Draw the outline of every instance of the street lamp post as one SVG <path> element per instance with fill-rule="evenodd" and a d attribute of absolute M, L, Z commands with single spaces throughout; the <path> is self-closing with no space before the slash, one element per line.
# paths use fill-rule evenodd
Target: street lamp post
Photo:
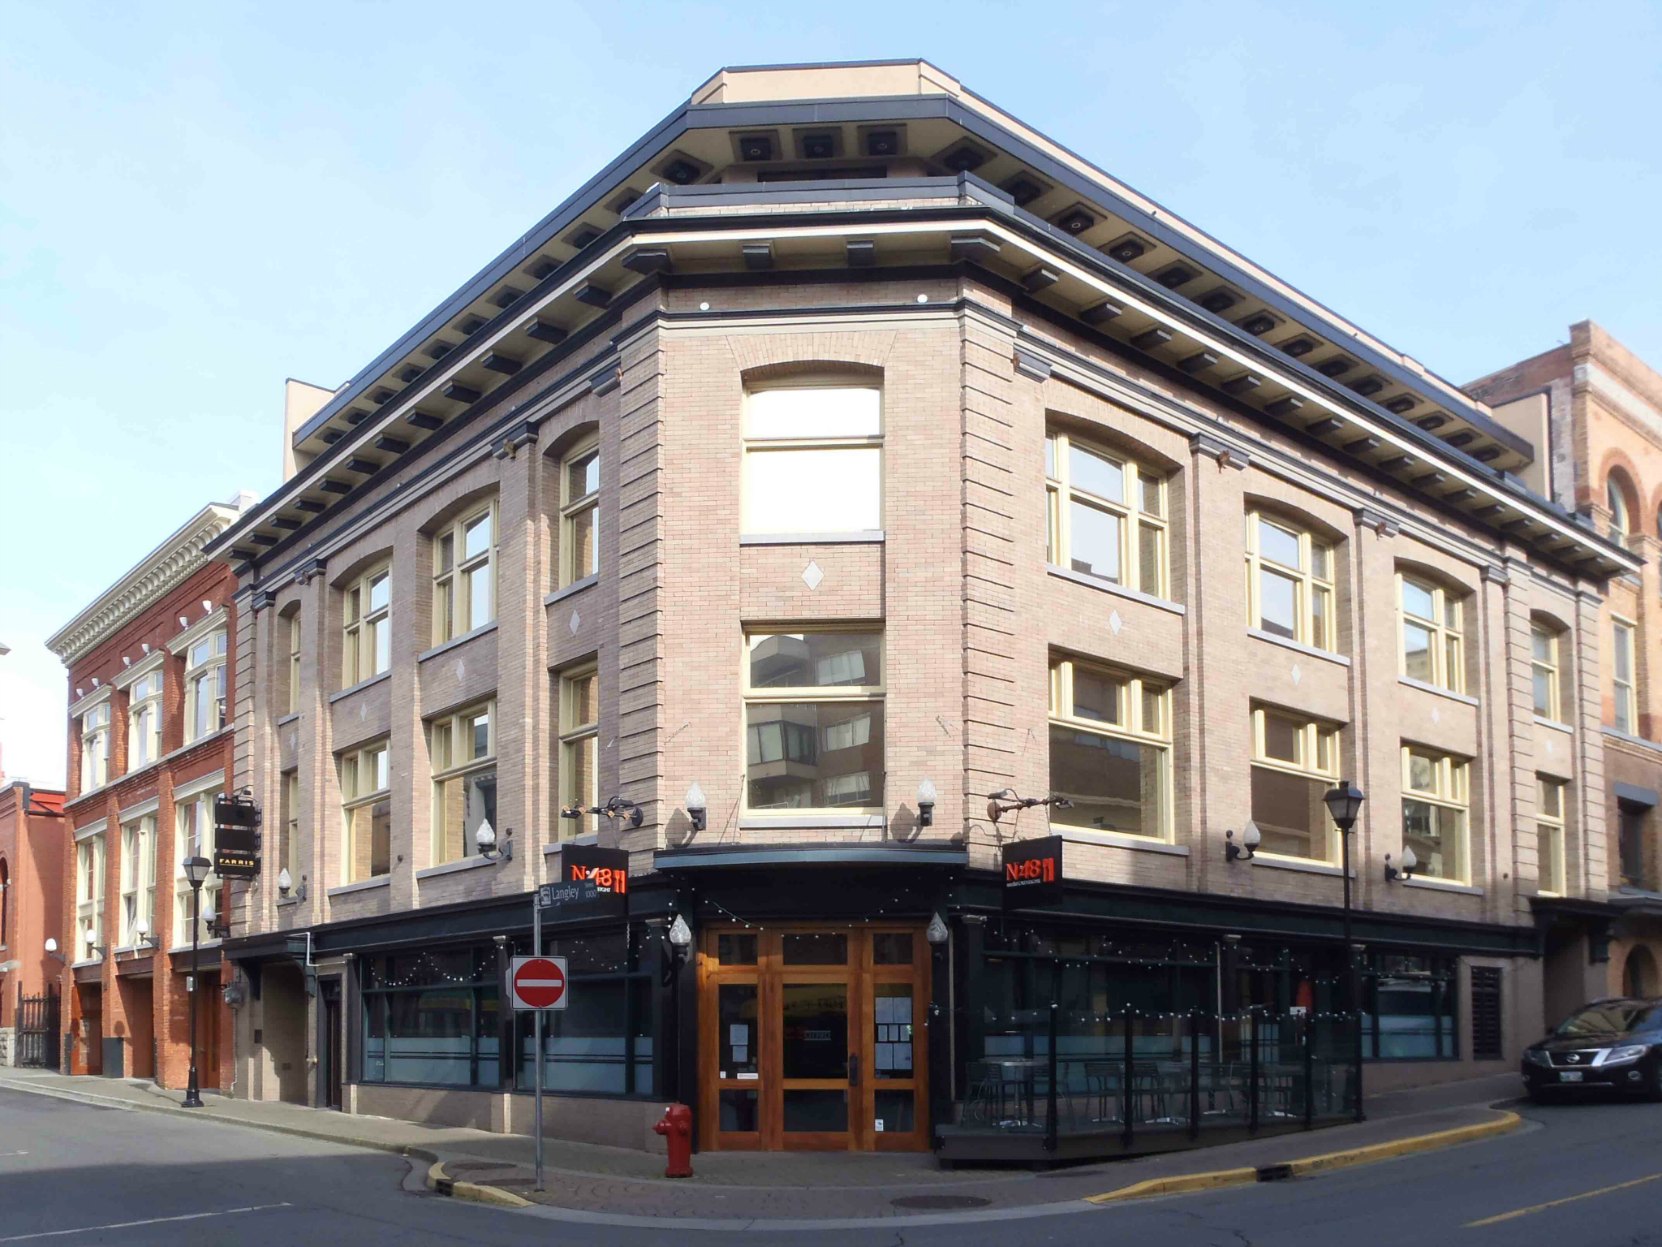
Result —
<path fill-rule="evenodd" d="M 1354 1044 L 1352 1054 L 1354 1099 L 1354 1119 L 1358 1122 L 1364 1120 L 1362 1097 L 1362 1030 L 1357 958 L 1352 942 L 1352 904 L 1351 835 L 1365 796 L 1359 788 L 1347 779 L 1325 794 L 1324 801 L 1341 836 L 1342 846 L 1343 905 L 1342 934 L 1346 964 L 1346 983 L 1347 1007 L 1352 1016 Z"/>
<path fill-rule="evenodd" d="M 197 1014 L 200 983 L 199 950 L 201 888 L 212 866 L 210 859 L 194 855 L 184 862 L 183 869 L 192 890 L 192 967 L 190 983 L 189 1018 L 190 1037 L 189 1044 L 190 1060 L 186 1094 L 182 1103 L 183 1107 L 204 1107 L 200 1096 L 197 1060 Z"/>

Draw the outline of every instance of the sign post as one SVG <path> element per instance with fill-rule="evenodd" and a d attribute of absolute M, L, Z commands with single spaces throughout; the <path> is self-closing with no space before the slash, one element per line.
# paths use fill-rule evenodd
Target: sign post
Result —
<path fill-rule="evenodd" d="M 534 1011 L 534 1048 L 535 1070 L 534 1126 L 536 1146 L 535 1167 L 535 1191 L 543 1191 L 543 1181 L 543 1014 L 549 1010 L 564 1010 L 569 1002 L 567 961 L 561 957 L 546 957 L 535 955 L 511 958 L 509 989 L 510 998 L 515 1011 Z M 541 943 L 541 904 L 533 906 L 533 944 L 540 951 Z"/>

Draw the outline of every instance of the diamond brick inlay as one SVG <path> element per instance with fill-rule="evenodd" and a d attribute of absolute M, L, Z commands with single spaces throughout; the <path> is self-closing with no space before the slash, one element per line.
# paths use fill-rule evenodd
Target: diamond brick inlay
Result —
<path fill-rule="evenodd" d="M 569 630 L 573 636 L 578 632 L 581 624 L 581 620 L 579 614 L 574 610 L 571 615 L 568 624 Z"/>
<path fill-rule="evenodd" d="M 811 560 L 800 575 L 810 591 L 816 590 L 823 581 L 824 573 L 817 563 Z"/>
<path fill-rule="evenodd" d="M 1109 627 L 1112 633 L 1116 636 L 1119 634 L 1124 626 L 1124 621 L 1115 609 L 1111 613 L 1108 620 Z"/>

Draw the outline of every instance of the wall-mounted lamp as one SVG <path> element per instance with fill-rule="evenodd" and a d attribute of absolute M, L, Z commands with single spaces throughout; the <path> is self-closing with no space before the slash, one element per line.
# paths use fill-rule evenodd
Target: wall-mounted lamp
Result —
<path fill-rule="evenodd" d="M 1248 820 L 1242 832 L 1241 841 L 1236 843 L 1233 830 L 1226 831 L 1226 860 L 1232 863 L 1239 860 L 1252 860 L 1261 841 L 1261 831 L 1253 820 Z"/>
<path fill-rule="evenodd" d="M 64 954 L 60 949 L 56 939 L 52 937 L 48 937 L 44 943 L 44 950 L 46 954 L 62 963 L 66 963 L 66 958 Z"/>
<path fill-rule="evenodd" d="M 673 951 L 673 955 L 677 964 L 681 964 L 687 959 L 692 941 L 692 932 L 683 915 L 677 913 L 668 929 L 667 937 Z"/>
<path fill-rule="evenodd" d="M 1042 806 L 1048 806 L 1058 809 L 1069 809 L 1074 805 L 1069 799 L 1055 794 L 1042 798 L 1021 798 L 1014 789 L 1008 787 L 989 795 L 988 814 L 989 819 L 996 824 L 1005 813 Z"/>
<path fill-rule="evenodd" d="M 276 882 L 281 897 L 286 898 L 292 897 L 295 901 L 305 901 L 308 892 L 306 877 L 302 876 L 300 883 L 296 887 L 289 872 L 286 867 L 279 870 Z"/>
<path fill-rule="evenodd" d="M 940 914 L 936 912 L 932 917 L 926 929 L 926 939 L 931 945 L 938 946 L 945 944 L 949 938 L 950 934 L 949 928 Z"/>
<path fill-rule="evenodd" d="M 208 934 L 211 938 L 226 939 L 230 934 L 230 921 L 228 915 L 221 916 L 210 903 L 203 908 L 201 917 Z"/>
<path fill-rule="evenodd" d="M 498 860 L 502 862 L 511 862 L 513 858 L 512 828 L 506 830 L 500 850 L 498 848 L 498 839 L 494 828 L 488 819 L 483 819 L 474 833 L 477 852 L 488 860 Z"/>
<path fill-rule="evenodd" d="M 922 778 L 917 786 L 916 797 L 918 816 L 918 824 L 920 828 L 927 828 L 933 825 L 933 815 L 938 796 L 936 786 L 929 777 Z"/>
<path fill-rule="evenodd" d="M 1385 855 L 1384 876 L 1387 881 L 1406 881 L 1412 878 L 1418 864 L 1417 858 L 1411 847 L 1405 846 L 1397 863 L 1393 865 L 1391 855 Z"/>
<path fill-rule="evenodd" d="M 561 817 L 574 820 L 579 818 L 585 813 L 602 815 L 611 820 L 623 820 L 632 828 L 639 828 L 644 820 L 644 811 L 638 805 L 619 796 L 614 796 L 603 806 L 593 806 L 585 808 L 576 804 L 560 809 Z"/>
<path fill-rule="evenodd" d="M 148 920 L 141 918 L 135 922 L 134 930 L 139 946 L 147 946 L 153 949 L 159 948 L 159 940 L 152 931 Z"/>
<path fill-rule="evenodd" d="M 694 832 L 703 832 L 707 825 L 707 801 L 701 786 L 695 781 L 689 786 L 684 799 L 684 805 Z"/>

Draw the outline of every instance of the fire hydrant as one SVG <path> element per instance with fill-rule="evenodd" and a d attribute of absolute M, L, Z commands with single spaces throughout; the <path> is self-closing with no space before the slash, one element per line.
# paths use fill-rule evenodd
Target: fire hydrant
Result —
<path fill-rule="evenodd" d="M 668 1161 L 665 1174 L 666 1178 L 681 1178 L 693 1176 L 690 1160 L 692 1137 L 691 1127 L 692 1115 L 690 1107 L 684 1104 L 676 1103 L 666 1107 L 663 1117 L 653 1128 L 654 1132 L 667 1138 Z"/>

